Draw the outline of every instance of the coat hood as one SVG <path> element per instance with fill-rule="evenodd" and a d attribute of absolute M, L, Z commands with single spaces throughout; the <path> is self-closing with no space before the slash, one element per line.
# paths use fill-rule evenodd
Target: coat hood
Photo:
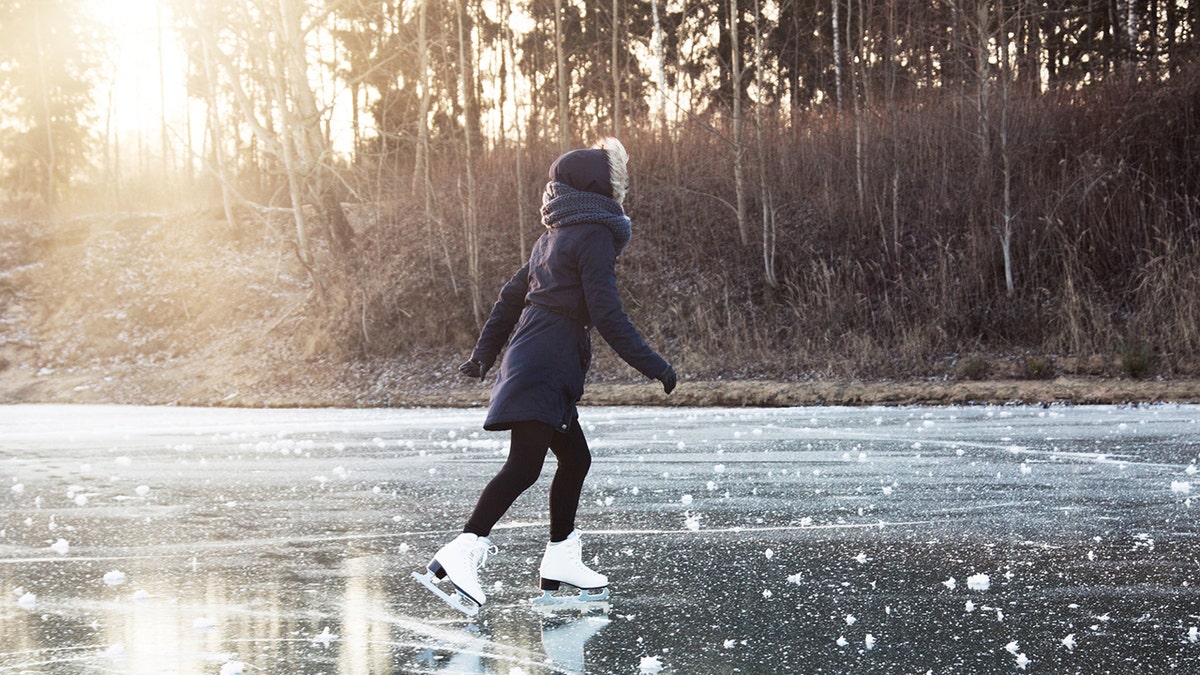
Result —
<path fill-rule="evenodd" d="M 628 184 L 628 155 L 620 141 L 612 137 L 601 139 L 593 148 L 572 150 L 558 157 L 550 166 L 548 176 L 550 181 L 562 183 L 581 191 L 591 192 L 614 199 L 619 203 L 623 202 Z"/>

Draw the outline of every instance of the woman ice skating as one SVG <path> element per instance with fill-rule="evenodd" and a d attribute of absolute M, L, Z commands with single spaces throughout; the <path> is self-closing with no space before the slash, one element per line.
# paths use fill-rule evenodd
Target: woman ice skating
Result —
<path fill-rule="evenodd" d="M 459 368 L 466 376 L 483 379 L 507 342 L 484 426 L 488 430 L 511 430 L 510 452 L 504 465 L 482 492 L 460 535 L 437 552 L 424 575 L 414 575 L 451 605 L 473 616 L 487 600 L 477 573 L 494 549 L 488 537 L 492 528 L 520 495 L 537 481 L 548 449 L 556 456 L 557 467 L 550 490 L 550 539 L 539 567 L 542 601 L 552 602 L 551 592 L 566 584 L 581 589 L 580 600 L 607 599 L 607 577 L 582 563 L 582 544 L 575 526 L 576 508 L 592 458 L 576 412 L 591 359 L 590 329 L 592 325 L 622 359 L 647 377 L 660 381 L 666 395 L 677 385 L 674 368 L 647 345 L 624 312 L 617 290 L 614 262 L 632 238 L 631 222 L 621 207 L 628 184 L 627 153 L 618 139 L 604 138 L 592 148 L 574 150 L 559 157 L 550 167 L 541 212 L 546 231 L 534 245 L 529 259 L 503 287 L 468 361 Z M 435 586 L 434 580 L 449 579 L 459 594 L 452 597 Z"/>

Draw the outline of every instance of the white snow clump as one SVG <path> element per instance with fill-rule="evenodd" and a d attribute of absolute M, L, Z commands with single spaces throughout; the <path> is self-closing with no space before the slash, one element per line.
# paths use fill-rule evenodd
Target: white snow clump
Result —
<path fill-rule="evenodd" d="M 118 570 L 114 570 L 104 574 L 103 581 L 106 585 L 114 586 L 124 584 L 127 579 L 125 573 Z"/>
<path fill-rule="evenodd" d="M 984 573 L 979 573 L 968 577 L 967 582 L 968 588 L 972 590 L 987 591 L 990 587 L 990 579 L 988 575 Z"/>
<path fill-rule="evenodd" d="M 59 538 L 55 543 L 50 546 L 52 550 L 60 555 L 67 555 L 69 548 L 69 543 L 66 539 Z"/>
<path fill-rule="evenodd" d="M 662 671 L 664 667 L 660 659 L 656 656 L 647 656 L 641 658 L 639 665 L 639 672 L 647 674 L 658 673 Z"/>

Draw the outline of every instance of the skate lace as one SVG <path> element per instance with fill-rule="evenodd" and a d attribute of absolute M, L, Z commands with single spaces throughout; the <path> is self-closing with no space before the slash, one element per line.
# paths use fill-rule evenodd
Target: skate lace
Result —
<path fill-rule="evenodd" d="M 490 554 L 496 554 L 498 551 L 498 547 L 494 545 L 490 545 L 479 543 L 468 552 L 468 558 L 472 566 L 476 569 L 482 569 L 484 566 Z"/>

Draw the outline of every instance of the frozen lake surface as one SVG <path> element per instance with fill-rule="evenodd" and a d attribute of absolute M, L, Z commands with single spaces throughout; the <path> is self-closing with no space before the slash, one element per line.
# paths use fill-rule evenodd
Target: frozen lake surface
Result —
<path fill-rule="evenodd" d="M 502 463 L 508 436 L 480 431 L 483 410 L 263 410 L 53 406 L 0 406 L 0 671 L 50 673 L 995 673 L 1200 673 L 1200 505 L 1196 505 L 1200 407 L 1155 406 L 719 409 L 583 408 L 581 418 L 595 456 L 578 517 L 588 562 L 609 576 L 613 597 L 606 612 L 541 614 L 529 609 L 547 531 L 550 458 L 541 482 L 520 499 L 491 537 L 499 549 L 483 571 L 491 602 L 470 622 L 409 579 L 460 528 L 483 485 Z"/>

